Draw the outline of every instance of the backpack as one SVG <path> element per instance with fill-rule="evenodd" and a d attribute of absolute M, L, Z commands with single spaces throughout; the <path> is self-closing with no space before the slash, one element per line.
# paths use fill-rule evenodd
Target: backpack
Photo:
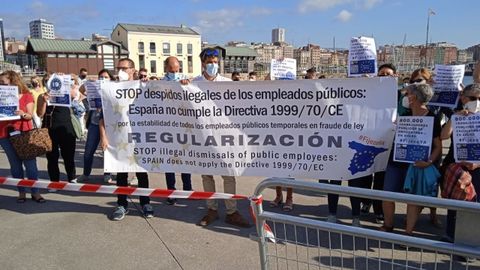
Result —
<path fill-rule="evenodd" d="M 451 163 L 447 168 L 444 175 L 444 180 L 442 186 L 442 190 L 441 194 L 442 198 L 446 198 L 458 200 L 469 201 L 474 201 L 477 195 L 474 187 L 472 183 L 472 178 L 470 173 L 462 167 L 462 165 L 458 163 Z"/>

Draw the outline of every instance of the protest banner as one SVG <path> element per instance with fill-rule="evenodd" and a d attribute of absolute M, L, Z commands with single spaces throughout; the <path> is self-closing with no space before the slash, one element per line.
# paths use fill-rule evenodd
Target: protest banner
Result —
<path fill-rule="evenodd" d="M 458 115 L 453 115 L 452 118 L 453 137 L 454 149 L 454 157 L 457 162 L 464 161 L 475 163 L 480 162 L 480 112 L 475 114 L 470 114 L 466 116 Z"/>
<path fill-rule="evenodd" d="M 19 107 L 19 100 L 18 87 L 14 86 L 0 85 L 0 121 L 15 120 L 20 119 L 20 116 L 15 114 Z"/>
<path fill-rule="evenodd" d="M 296 59 L 286 58 L 282 58 L 284 59 L 272 59 L 271 61 L 270 74 L 270 79 L 273 80 L 295 80 L 296 78 Z"/>
<path fill-rule="evenodd" d="M 48 105 L 68 107 L 72 106 L 71 105 L 71 98 L 70 94 L 71 86 L 71 75 L 63 75 L 53 74 L 50 78 L 47 83 L 47 87 L 50 99 L 49 98 Z"/>
<path fill-rule="evenodd" d="M 93 81 L 94 80 L 90 80 L 85 82 L 84 86 L 86 90 L 88 103 L 89 103 L 90 110 L 94 110 L 101 109 L 102 107 L 100 92 L 101 86 L 102 81 L 101 80 Z"/>
<path fill-rule="evenodd" d="M 148 88 L 141 88 L 139 81 L 103 84 L 101 92 L 109 146 L 105 154 L 105 172 L 116 172 L 146 171 L 153 172 L 181 172 L 219 175 L 314 178 L 347 180 L 367 175 L 385 169 L 393 139 L 393 120 L 396 110 L 396 78 L 376 78 L 286 81 L 240 82 L 199 82 L 184 86 L 174 82 L 155 81 L 148 84 Z"/>
<path fill-rule="evenodd" d="M 394 161 L 409 163 L 414 163 L 417 161 L 428 161 L 430 157 L 433 132 L 433 125 L 434 117 L 429 117 L 399 116 L 397 122 L 397 127 L 395 136 L 394 155 Z"/>
<path fill-rule="evenodd" d="M 373 38 L 365 37 L 352 37 L 350 43 L 350 47 L 348 59 L 348 77 L 361 77 L 367 75 L 376 76 L 377 72 L 377 56 L 375 42 Z"/>
<path fill-rule="evenodd" d="M 461 84 L 463 80 L 465 71 L 465 65 L 435 65 L 435 71 L 434 82 L 433 86 L 434 94 L 432 98 L 429 103 L 429 105 L 452 108 L 456 107 L 459 97 L 459 92 L 461 89 Z"/>

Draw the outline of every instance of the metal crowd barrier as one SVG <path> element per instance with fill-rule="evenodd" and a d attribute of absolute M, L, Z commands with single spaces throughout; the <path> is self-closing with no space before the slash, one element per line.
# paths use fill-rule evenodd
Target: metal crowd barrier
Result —
<path fill-rule="evenodd" d="M 261 204 L 252 202 L 253 211 L 256 219 L 257 236 L 253 237 L 258 243 L 260 257 L 261 269 L 395 269 L 480 269 L 480 204 L 476 203 L 373 190 L 301 181 L 289 179 L 271 178 L 263 181 L 256 187 L 255 196 L 260 196 L 265 189 L 277 186 L 288 187 L 298 190 L 314 191 L 322 194 L 331 193 L 339 195 L 414 204 L 430 207 L 445 208 L 457 211 L 455 243 L 444 242 L 363 228 L 331 223 L 311 219 L 264 211 Z M 275 236 L 273 240 L 267 236 L 264 225 L 265 221 Z"/>

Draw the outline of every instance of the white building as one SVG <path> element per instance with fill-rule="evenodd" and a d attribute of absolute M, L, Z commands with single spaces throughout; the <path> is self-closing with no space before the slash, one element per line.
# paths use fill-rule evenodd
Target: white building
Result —
<path fill-rule="evenodd" d="M 47 39 L 54 39 L 55 37 L 54 26 L 52 23 L 48 22 L 44 19 L 38 19 L 40 20 L 35 20 L 30 22 L 29 24 L 30 32 L 30 37 L 32 38 Z"/>
<path fill-rule="evenodd" d="M 281 42 L 285 42 L 285 29 L 283 28 L 277 28 L 272 30 L 272 43 Z"/>
<path fill-rule="evenodd" d="M 192 76 L 200 75 L 201 71 L 201 65 L 199 55 L 201 51 L 201 36 L 197 32 L 190 28 L 183 26 L 178 27 L 172 26 L 146 25 L 119 23 L 112 32 L 111 39 L 123 45 L 129 52 L 129 58 L 133 60 L 137 69 L 146 68 L 150 75 L 159 76 L 163 76 L 165 72 L 164 62 L 167 57 L 172 56 L 177 57 L 180 63 L 180 72 Z"/>

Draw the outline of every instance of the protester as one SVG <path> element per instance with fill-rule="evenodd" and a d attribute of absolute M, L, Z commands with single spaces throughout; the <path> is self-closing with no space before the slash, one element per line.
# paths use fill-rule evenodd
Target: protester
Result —
<path fill-rule="evenodd" d="M 183 83 L 183 84 L 188 83 L 188 78 L 186 75 L 179 73 L 180 69 L 180 65 L 178 60 L 175 56 L 171 56 L 166 58 L 164 65 L 166 68 L 166 72 L 165 76 L 162 80 L 169 81 L 177 81 Z M 175 177 L 175 173 L 171 172 L 169 173 L 165 173 L 166 181 L 167 185 L 167 189 L 172 190 L 176 190 L 175 185 L 176 180 Z M 183 185 L 183 190 L 192 190 L 191 177 L 191 173 L 182 173 L 181 177 Z M 169 205 L 174 205 L 177 200 L 171 198 L 167 198 L 166 203 Z"/>
<path fill-rule="evenodd" d="M 87 80 L 88 72 L 86 68 L 81 68 L 79 72 L 78 79 L 78 83 L 80 86 L 84 84 Z"/>
<path fill-rule="evenodd" d="M 384 186 L 384 191 L 399 192 L 403 192 L 407 187 L 405 183 L 407 177 L 411 177 L 407 172 L 414 170 L 436 170 L 435 166 L 435 162 L 441 158 L 442 147 L 440 137 L 441 128 L 440 123 L 440 119 L 433 114 L 427 107 L 427 104 L 433 96 L 433 90 L 428 84 L 417 82 L 407 87 L 406 95 L 403 99 L 404 107 L 410 108 L 411 112 L 410 116 L 421 116 L 434 117 L 433 133 L 432 140 L 432 149 L 428 160 L 418 160 L 409 168 L 409 163 L 402 163 L 393 161 L 393 150 L 391 153 L 387 167 Z M 394 225 L 393 223 L 395 210 L 395 202 L 383 201 L 383 208 L 385 220 L 381 230 L 389 232 L 393 231 Z M 407 217 L 405 234 L 412 235 L 415 225 L 422 208 L 421 206 L 407 204 Z M 423 171 L 426 179 L 414 178 L 413 182 L 427 181 L 438 182 L 437 179 L 431 179 L 435 176 L 427 171 Z M 414 190 L 409 193 L 426 196 L 433 196 L 433 194 L 419 194 Z"/>
<path fill-rule="evenodd" d="M 9 121 L 0 121 L 0 144 L 6 154 L 10 167 L 10 172 L 13 178 L 22 179 L 26 176 L 30 180 L 38 180 L 38 172 L 36 158 L 25 160 L 20 159 L 9 139 L 10 132 L 17 131 L 28 131 L 33 129 L 32 121 L 33 117 L 34 100 L 27 86 L 24 84 L 20 75 L 13 71 L 5 71 L 0 76 L 0 85 L 9 85 L 18 87 L 19 101 L 19 109 L 15 113 L 21 119 Z M 31 188 L 31 192 L 32 200 L 39 203 L 44 203 L 45 199 L 40 194 L 39 190 L 36 188 Z M 17 203 L 26 203 L 26 188 L 22 187 L 18 187 L 19 195 L 17 199 Z M 24 171 L 23 166 L 25 166 L 25 174 Z"/>
<path fill-rule="evenodd" d="M 239 72 L 235 71 L 233 71 L 231 77 L 232 81 L 240 81 L 241 77 Z"/>
<path fill-rule="evenodd" d="M 465 87 L 462 92 L 459 100 L 460 106 L 455 114 L 462 115 L 468 115 L 480 112 L 480 83 L 475 83 Z M 441 138 L 442 140 L 451 139 L 451 143 L 448 152 L 443 161 L 441 170 L 444 174 L 447 167 L 451 164 L 456 163 L 454 157 L 453 129 L 451 120 L 449 120 L 442 129 Z M 473 163 L 464 161 L 460 161 L 459 163 L 464 171 L 469 173 L 471 177 L 471 181 L 477 194 L 476 199 L 476 203 L 480 202 L 480 197 L 478 194 L 480 191 L 480 163 Z M 455 236 L 456 212 L 455 210 L 448 210 L 447 214 L 446 235 L 447 236 L 446 240 L 450 242 L 454 242 Z M 446 178 L 442 181 L 449 181 Z"/>
<path fill-rule="evenodd" d="M 314 67 L 311 68 L 306 71 L 305 79 L 317 79 L 317 75 L 316 68 Z"/>
<path fill-rule="evenodd" d="M 77 182 L 87 182 L 92 170 L 92 166 L 95 152 L 97 150 L 100 140 L 100 133 L 99 124 L 101 117 L 102 113 L 102 109 L 97 108 L 97 110 L 91 111 L 88 112 L 86 127 L 88 130 L 87 137 L 85 145 L 83 173 L 80 177 L 77 178 Z M 108 69 L 102 69 L 98 74 L 98 80 L 114 81 L 113 76 Z M 110 173 L 104 173 L 104 183 L 112 183 L 113 181 Z"/>
<path fill-rule="evenodd" d="M 72 124 L 70 108 L 66 107 L 51 105 L 46 105 L 50 97 L 48 92 L 40 96 L 38 100 L 37 111 L 38 116 L 43 118 L 42 127 L 49 129 L 49 135 L 52 141 L 52 151 L 46 154 L 48 171 L 50 181 L 56 182 L 60 181 L 59 159 L 60 153 L 63 159 L 68 181 L 71 182 L 76 182 L 76 172 L 74 156 L 75 156 L 76 144 L 76 135 Z M 76 95 L 77 87 L 76 83 L 72 83 L 71 90 L 71 96 L 72 98 Z M 51 189 L 50 192 L 54 192 L 57 190 Z M 47 90 L 49 87 L 47 83 Z"/>
<path fill-rule="evenodd" d="M 30 81 L 32 86 L 31 93 L 34 99 L 34 103 L 33 120 L 35 124 L 37 127 L 41 127 L 41 118 L 36 114 L 38 100 L 39 96 L 45 93 L 47 91 L 46 90 L 42 82 L 42 78 L 38 76 L 33 76 Z"/>
<path fill-rule="evenodd" d="M 194 78 L 192 82 L 209 81 L 213 82 L 224 81 L 232 81 L 218 74 L 218 67 L 219 55 L 217 50 L 213 48 L 207 48 L 202 51 L 200 55 L 203 72 L 200 76 Z M 225 221 L 226 223 L 241 227 L 249 227 L 250 225 L 248 221 L 243 218 L 237 209 L 237 204 L 235 200 L 225 200 L 226 213 L 226 217 Z M 207 204 L 208 210 L 207 214 L 203 217 L 199 223 L 200 226 L 207 226 L 218 219 L 218 202 L 215 200 L 207 200 Z M 224 192 L 232 194 L 236 194 L 236 180 L 234 176 L 221 176 L 224 180 Z M 209 192 L 215 192 L 216 190 L 215 183 L 213 175 L 202 175 L 204 191 Z"/>
<path fill-rule="evenodd" d="M 251 72 L 250 71 L 248 77 L 249 81 L 256 81 L 257 79 L 257 73 L 254 71 Z"/>
<path fill-rule="evenodd" d="M 134 62 L 128 58 L 123 58 L 118 61 L 116 69 L 118 70 L 118 77 L 120 81 L 133 81 L 134 78 L 135 68 Z M 111 216 L 111 220 L 118 221 L 123 220 L 128 212 L 128 203 L 126 195 L 117 195 L 117 203 L 118 205 L 114 210 Z M 154 216 L 154 212 L 153 208 L 150 204 L 150 198 L 147 196 L 140 196 L 140 203 L 142 207 L 143 214 L 145 218 L 151 218 Z M 109 145 L 104 122 L 102 116 L 99 122 L 100 138 L 102 149 L 105 151 Z M 138 180 L 138 187 L 143 188 L 149 188 L 149 183 L 148 174 L 144 172 L 137 172 L 136 176 Z M 128 186 L 128 173 L 122 172 L 118 172 L 116 178 L 117 186 L 123 187 Z"/>
<path fill-rule="evenodd" d="M 140 68 L 138 72 L 138 79 L 143 82 L 147 82 L 149 80 L 148 73 L 147 69 L 145 68 Z"/>

